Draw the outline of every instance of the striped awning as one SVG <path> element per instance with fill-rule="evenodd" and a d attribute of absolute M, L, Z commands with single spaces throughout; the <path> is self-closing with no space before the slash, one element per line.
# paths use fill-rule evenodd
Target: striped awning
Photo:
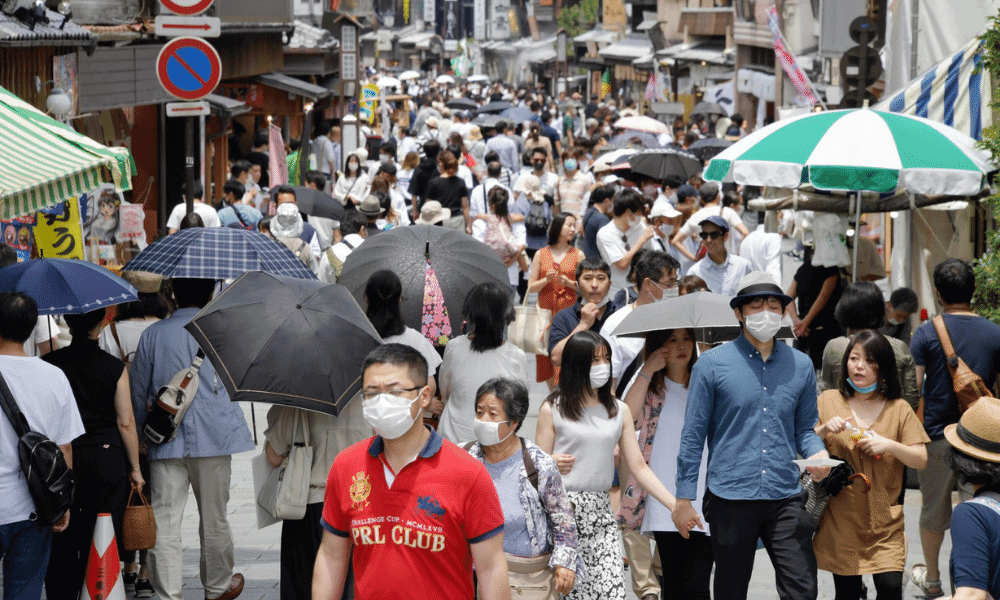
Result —
<path fill-rule="evenodd" d="M 895 93 L 886 95 L 873 109 L 923 117 L 949 125 L 977 140 L 981 140 L 983 130 L 993 124 L 992 112 L 990 106 L 992 100 L 991 81 L 988 71 L 980 68 L 985 50 L 983 42 L 976 37 L 962 49 L 939 63 Z"/>
<path fill-rule="evenodd" d="M 42 113 L 0 86 L 0 218 L 8 219 L 32 213 L 94 189 L 105 183 L 113 183 L 117 191 L 131 189 L 131 178 L 137 171 L 130 152 L 127 148 L 106 147 Z"/>

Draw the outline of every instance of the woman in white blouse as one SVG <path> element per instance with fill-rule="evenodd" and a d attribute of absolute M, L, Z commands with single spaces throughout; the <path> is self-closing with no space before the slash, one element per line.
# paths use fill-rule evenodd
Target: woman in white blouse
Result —
<path fill-rule="evenodd" d="M 359 205 L 363 199 L 369 195 L 370 179 L 364 167 L 364 162 L 367 158 L 367 151 L 361 147 L 348 155 L 345 162 L 344 171 L 337 180 L 334 190 L 334 197 L 342 204 L 349 207 Z"/>
<path fill-rule="evenodd" d="M 484 283 L 472 289 L 465 299 L 462 312 L 466 322 L 466 335 L 452 338 L 446 346 L 440 372 L 440 390 L 444 407 L 441 415 L 439 431 L 445 438 L 457 444 L 475 440 L 473 425 L 475 417 L 474 403 L 478 389 L 485 382 L 495 377 L 506 377 L 524 381 L 526 370 L 525 353 L 504 338 L 507 327 L 515 317 L 510 298 L 510 290 L 494 283 Z"/>

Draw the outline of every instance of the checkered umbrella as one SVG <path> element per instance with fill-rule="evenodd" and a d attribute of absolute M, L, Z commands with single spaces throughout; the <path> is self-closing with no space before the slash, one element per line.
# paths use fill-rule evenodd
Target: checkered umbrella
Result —
<path fill-rule="evenodd" d="M 124 270 L 149 272 L 170 278 L 223 279 L 235 278 L 249 271 L 261 271 L 273 274 L 315 280 L 316 276 L 284 245 L 259 232 L 230 228 L 218 228 L 192 227 L 161 239 L 151 244 L 125 266 Z"/>
<path fill-rule="evenodd" d="M 123 279 L 107 269 L 82 260 L 41 258 L 10 265 L 0 269 L 0 291 L 7 292 L 20 291 L 37 301 L 39 315 L 81 314 L 109 306 L 137 300 L 137 290 Z"/>

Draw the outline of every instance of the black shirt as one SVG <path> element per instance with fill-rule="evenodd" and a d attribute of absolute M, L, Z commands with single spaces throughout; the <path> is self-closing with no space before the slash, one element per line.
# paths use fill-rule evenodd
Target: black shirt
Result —
<path fill-rule="evenodd" d="M 811 309 L 819 294 L 826 279 L 832 276 L 837 277 L 837 282 L 833 293 L 812 323 L 811 328 L 834 326 L 836 322 L 833 315 L 834 309 L 840 298 L 842 288 L 837 267 L 818 267 L 805 262 L 796 272 L 794 279 L 797 291 L 797 306 L 799 318 L 803 318 Z"/>
<path fill-rule="evenodd" d="M 67 377 L 74 395 L 86 433 L 86 437 L 108 435 L 119 440 L 117 426 L 117 412 L 114 404 L 118 381 L 126 367 L 123 362 L 100 348 L 97 341 L 84 337 L 74 337 L 69 347 L 50 352 L 41 358 L 47 362 L 61 369 Z"/>
<path fill-rule="evenodd" d="M 414 171 L 407 191 L 414 197 L 414 207 L 418 212 L 426 195 L 427 187 L 431 180 L 439 176 L 436 160 L 424 158 L 420 162 Z M 419 203 L 416 198 L 419 198 Z"/>
<path fill-rule="evenodd" d="M 450 209 L 453 217 L 458 215 L 454 214 L 457 212 L 461 215 L 462 203 L 462 197 L 468 198 L 469 192 L 464 180 L 456 175 L 448 177 L 439 176 L 430 181 L 427 187 L 425 198 L 427 200 L 435 200 L 441 203 L 442 207 Z"/>

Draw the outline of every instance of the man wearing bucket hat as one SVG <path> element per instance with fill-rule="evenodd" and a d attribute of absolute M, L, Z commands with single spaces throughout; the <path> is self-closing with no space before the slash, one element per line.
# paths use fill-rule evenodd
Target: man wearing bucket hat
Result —
<path fill-rule="evenodd" d="M 702 355 L 694 366 L 688 392 L 688 401 L 677 464 L 677 505 L 672 517 L 682 535 L 688 536 L 690 520 L 697 516 L 691 502 L 696 498 L 702 453 L 708 439 L 709 462 L 703 512 L 712 529 L 711 539 L 716 567 L 713 598 L 746 599 L 758 540 L 762 540 L 774 566 L 778 595 L 783 600 L 817 598 L 817 567 L 812 542 L 813 529 L 803 508 L 806 493 L 798 483 L 799 470 L 792 461 L 800 456 L 812 459 L 829 458 L 823 443 L 813 430 L 818 418 L 815 372 L 808 356 L 775 340 L 784 309 L 791 300 L 768 274 L 759 271 L 743 276 L 730 303 L 743 331 L 738 338 Z M 827 476 L 830 467 L 807 467 L 815 480 Z"/>
<path fill-rule="evenodd" d="M 951 445 L 946 461 L 960 480 L 972 485 L 975 491 L 973 498 L 956 506 L 953 512 L 951 530 L 953 543 L 950 562 L 950 573 L 954 592 L 953 600 L 985 600 L 989 598 L 1000 598 L 1000 493 L 1000 400 L 983 396 L 965 412 L 958 423 L 949 425 L 944 430 L 944 436 Z"/>

